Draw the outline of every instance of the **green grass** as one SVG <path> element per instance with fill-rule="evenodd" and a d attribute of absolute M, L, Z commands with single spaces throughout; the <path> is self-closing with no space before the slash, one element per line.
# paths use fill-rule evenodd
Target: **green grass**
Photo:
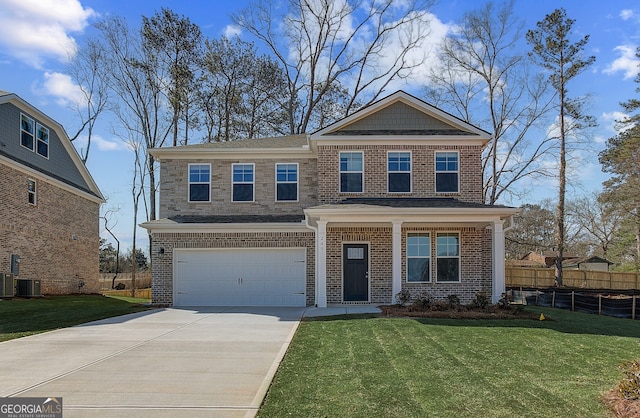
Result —
<path fill-rule="evenodd" d="M 42 298 L 24 299 L 19 298 L 0 300 L 0 341 L 4 341 L 25 336 L 39 333 L 115 316 L 141 311 L 149 308 L 140 304 L 148 302 L 147 300 L 122 297 L 108 297 L 97 295 L 79 295 L 75 296 L 55 296 Z"/>
<path fill-rule="evenodd" d="M 365 318 L 353 319 L 333 318 L 302 323 L 268 393 L 259 415 L 263 417 L 475 417 L 607 417 L 607 409 L 599 400 L 600 396 L 615 386 L 623 376 L 619 367 L 624 361 L 640 359 L 640 322 L 543 308 L 529 308 L 552 319 L 547 321 L 520 320 L 488 320 Z"/>

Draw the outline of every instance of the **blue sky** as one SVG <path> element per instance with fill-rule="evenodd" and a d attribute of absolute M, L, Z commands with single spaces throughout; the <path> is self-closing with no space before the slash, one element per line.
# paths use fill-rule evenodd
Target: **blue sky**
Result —
<path fill-rule="evenodd" d="M 78 121 L 76 114 L 68 108 L 73 96 L 73 86 L 64 71 L 68 56 L 91 30 L 91 24 L 108 13 L 123 16 L 132 24 L 138 26 L 142 16 L 151 16 L 162 7 L 169 8 L 199 25 L 206 37 L 217 38 L 224 34 L 239 34 L 249 40 L 245 35 L 232 26 L 230 15 L 248 4 L 248 0 L 224 1 L 200 0 L 165 1 L 99 0 L 0 0 L 0 89 L 15 93 L 59 122 L 71 133 L 75 131 Z M 639 70 L 634 51 L 640 43 L 640 4 L 635 0 L 620 0 L 605 2 L 598 0 L 566 1 L 554 0 L 520 0 L 515 3 L 515 12 L 525 20 L 525 29 L 533 28 L 538 21 L 558 7 L 564 7 L 569 17 L 576 20 L 574 27 L 576 35 L 590 35 L 586 53 L 596 56 L 596 63 L 570 87 L 570 95 L 590 95 L 589 113 L 598 119 L 599 126 L 591 132 L 592 151 L 580 163 L 573 176 L 579 187 L 574 193 L 599 190 L 604 177 L 596 157 L 607 138 L 614 135 L 613 122 L 622 116 L 619 102 L 636 96 L 634 79 Z M 113 229 L 125 249 L 131 245 L 132 225 L 131 193 L 132 155 L 118 138 L 113 135 L 110 121 L 106 118 L 99 123 L 87 166 L 108 200 L 103 209 L 118 209 L 111 224 L 117 223 Z M 431 35 L 433 44 L 469 10 L 483 3 L 476 0 L 442 0 L 431 9 L 433 16 Z M 530 190 L 527 202 L 535 202 L 554 195 L 552 182 L 545 181 L 520 185 Z M 145 231 L 140 229 L 137 234 L 146 243 Z M 414 82 L 416 86 L 424 82 L 418 77 Z M 101 225 L 101 236 L 107 237 Z M 517 205 L 523 202 L 502 202 Z M 411 86 L 401 87 L 411 92 Z"/>

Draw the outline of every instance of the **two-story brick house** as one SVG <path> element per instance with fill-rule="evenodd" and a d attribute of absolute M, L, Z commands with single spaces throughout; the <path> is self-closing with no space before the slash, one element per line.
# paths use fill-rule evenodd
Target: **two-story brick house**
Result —
<path fill-rule="evenodd" d="M 478 292 L 486 292 L 496 301 L 504 290 L 504 222 L 519 210 L 510 207 L 485 205 L 482 201 L 481 152 L 491 138 L 489 133 L 468 124 L 402 91 L 391 95 L 313 134 L 154 149 L 149 152 L 160 162 L 160 219 L 142 225 L 152 233 L 153 301 L 158 304 L 189 305 L 272 305 L 293 306 L 366 303 L 392 303 L 403 288 L 415 294 L 428 293 L 441 299 L 455 293 L 466 303 Z"/>
<path fill-rule="evenodd" d="M 17 279 L 40 279 L 41 292 L 45 294 L 62 294 L 84 292 L 99 292 L 99 208 L 104 199 L 99 189 L 86 168 L 61 125 L 16 95 L 0 90 L 0 273 L 9 273 L 11 269 L 10 261 L 13 254 L 20 257 Z"/>

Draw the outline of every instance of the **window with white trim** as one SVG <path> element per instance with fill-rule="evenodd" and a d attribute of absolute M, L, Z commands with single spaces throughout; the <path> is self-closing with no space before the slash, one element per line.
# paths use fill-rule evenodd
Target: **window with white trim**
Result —
<path fill-rule="evenodd" d="M 254 164 L 232 164 L 232 202 L 250 202 L 254 201 Z"/>
<path fill-rule="evenodd" d="M 431 281 L 430 273 L 431 267 L 430 259 L 431 257 L 431 252 L 430 233 L 409 233 L 407 236 L 406 246 L 407 268 L 407 282 L 427 282 Z"/>
<path fill-rule="evenodd" d="M 21 145 L 33 151 L 34 149 L 35 138 L 34 121 L 33 119 L 21 113 Z"/>
<path fill-rule="evenodd" d="M 388 152 L 388 193 L 411 193 L 411 152 Z"/>
<path fill-rule="evenodd" d="M 340 152 L 339 156 L 340 160 L 340 193 L 363 193 L 363 152 Z"/>
<path fill-rule="evenodd" d="M 46 158 L 49 158 L 49 129 L 45 127 L 38 122 L 36 125 L 36 138 L 37 136 L 36 152 L 40 155 Z"/>
<path fill-rule="evenodd" d="M 298 201 L 298 163 L 278 163 L 276 166 L 276 201 Z"/>
<path fill-rule="evenodd" d="M 458 152 L 435 152 L 435 159 L 436 183 L 436 192 L 441 193 L 459 193 L 459 156 Z"/>
<path fill-rule="evenodd" d="M 32 205 L 36 205 L 37 201 L 37 185 L 35 180 L 29 179 L 27 180 L 28 202 L 28 203 Z"/>
<path fill-rule="evenodd" d="M 211 164 L 189 164 L 189 202 L 210 202 L 211 171 Z"/>
<path fill-rule="evenodd" d="M 459 251 L 460 235 L 456 232 L 452 232 L 448 233 L 437 233 L 436 238 L 436 268 L 437 274 L 436 278 L 438 282 L 460 282 L 460 260 Z"/>

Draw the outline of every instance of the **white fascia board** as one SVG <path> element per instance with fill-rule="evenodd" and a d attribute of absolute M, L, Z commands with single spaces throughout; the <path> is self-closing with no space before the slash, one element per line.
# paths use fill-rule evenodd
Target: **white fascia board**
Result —
<path fill-rule="evenodd" d="M 38 180 L 44 181 L 54 185 L 69 192 L 99 204 L 106 203 L 102 195 L 97 196 L 93 195 L 75 187 L 45 174 L 39 171 L 23 165 L 9 158 L 0 155 L 0 161 L 11 168 L 24 173 Z"/>
<path fill-rule="evenodd" d="M 375 144 L 380 142 L 386 145 L 390 144 L 397 145 L 429 145 L 448 146 L 452 145 L 463 146 L 476 146 L 480 145 L 484 147 L 489 142 L 490 138 L 483 138 L 460 135 L 442 136 L 430 136 L 408 135 L 397 136 L 393 135 L 376 136 L 340 135 L 333 136 L 328 135 L 318 140 L 318 145 L 322 146 L 345 145 L 352 145 Z"/>
<path fill-rule="evenodd" d="M 164 159 L 187 160 L 200 159 L 221 160 L 230 159 L 262 159 L 285 158 L 316 158 L 315 153 L 306 146 L 302 148 L 271 148 L 231 149 L 227 148 L 223 149 L 207 149 L 203 148 L 197 149 L 168 149 L 158 148 L 150 149 L 149 152 L 158 162 Z"/>
<path fill-rule="evenodd" d="M 331 222 L 354 222 L 361 223 L 366 222 L 370 223 L 400 221 L 404 223 L 422 223 L 426 222 L 441 223 L 487 223 L 498 222 L 520 211 L 518 208 L 484 208 L 480 209 L 458 208 L 396 208 L 384 207 L 362 208 L 346 207 L 342 209 L 310 208 L 304 210 L 305 214 L 310 217 Z"/>
<path fill-rule="evenodd" d="M 215 233 L 256 232 L 260 233 L 279 232 L 312 232 L 312 229 L 307 226 L 304 222 L 296 223 L 179 223 L 164 219 L 163 220 L 151 221 L 139 224 L 139 226 L 148 230 L 151 234 L 158 233 Z"/>

